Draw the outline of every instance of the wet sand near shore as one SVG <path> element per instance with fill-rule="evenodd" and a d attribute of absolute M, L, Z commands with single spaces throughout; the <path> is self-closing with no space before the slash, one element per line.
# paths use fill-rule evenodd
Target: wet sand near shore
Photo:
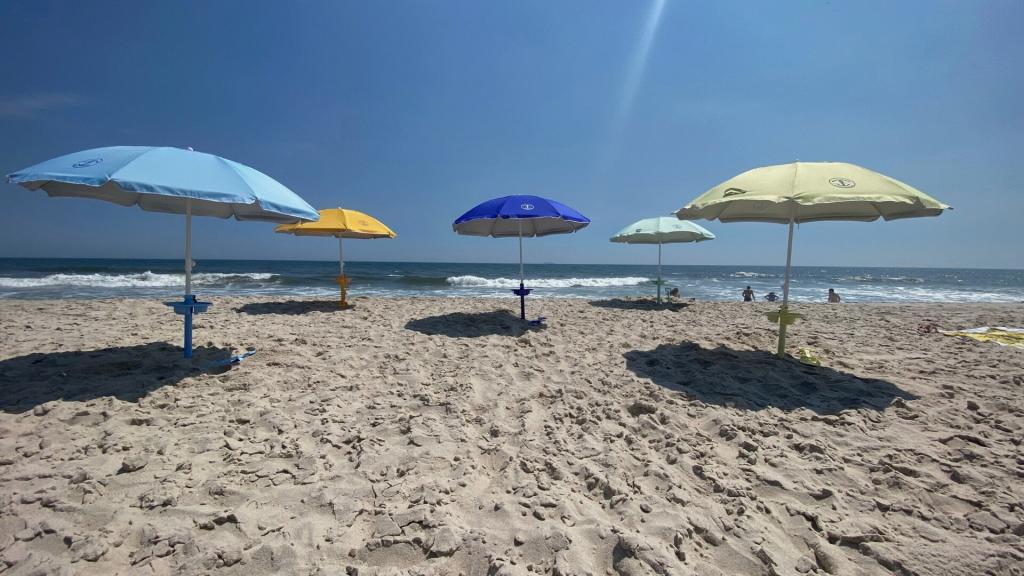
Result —
<path fill-rule="evenodd" d="M 544 328 L 527 328 L 517 319 L 517 302 L 510 299 L 356 298 L 354 309 L 338 311 L 334 302 L 312 299 L 216 298 L 209 314 L 197 316 L 194 360 L 180 359 L 181 319 L 156 300 L 0 301 L 0 574 L 710 574 L 1024 574 L 1024 350 L 944 336 L 919 327 L 1024 326 L 1024 306 L 996 304 L 942 305 L 909 304 L 797 305 L 807 317 L 790 329 L 790 350 L 813 348 L 821 367 L 774 358 L 775 329 L 765 318 L 768 304 L 692 302 L 663 307 L 639 300 L 530 300 L 528 312 L 549 318 Z M 228 370 L 206 367 L 249 346 L 258 353 Z"/>

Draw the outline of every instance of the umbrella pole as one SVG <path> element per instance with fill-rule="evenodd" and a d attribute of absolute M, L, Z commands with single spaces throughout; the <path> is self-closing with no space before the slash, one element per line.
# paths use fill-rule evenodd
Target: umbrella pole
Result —
<path fill-rule="evenodd" d="M 662 258 L 662 244 L 660 241 L 658 244 L 658 268 L 657 291 L 657 303 L 660 304 L 662 303 L 661 293 L 662 295 L 662 268 L 661 264 Z"/>
<path fill-rule="evenodd" d="M 792 250 L 794 230 L 794 216 L 791 216 L 789 223 L 788 234 L 786 266 L 785 270 L 783 290 L 783 301 L 779 316 L 779 337 L 777 355 L 779 357 L 785 357 L 788 306 L 791 270 Z"/>
<path fill-rule="evenodd" d="M 519 234 L 518 233 L 519 255 L 519 278 L 520 276 L 519 292 L 521 308 L 521 319 L 526 320 L 525 311 L 525 297 L 526 293 L 524 285 L 523 251 L 522 244 L 522 239 L 521 220 L 517 221 Z"/>
<path fill-rule="evenodd" d="M 185 268 L 186 284 L 184 300 L 186 305 L 184 313 L 184 341 L 183 345 L 185 358 L 192 358 L 192 324 L 194 308 L 188 304 L 195 300 L 192 294 L 192 284 L 191 227 L 192 214 L 191 205 L 191 199 L 186 199 L 186 206 L 185 249 Z"/>
<path fill-rule="evenodd" d="M 347 295 L 347 288 L 348 282 L 344 272 L 343 243 L 343 238 L 339 236 L 338 238 L 339 244 L 339 274 L 338 281 L 340 293 L 340 302 L 339 306 L 342 308 L 347 308 L 348 306 L 346 299 Z"/>

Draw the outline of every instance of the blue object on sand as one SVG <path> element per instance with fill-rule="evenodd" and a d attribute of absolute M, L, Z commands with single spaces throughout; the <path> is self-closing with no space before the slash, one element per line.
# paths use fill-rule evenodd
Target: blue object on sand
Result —
<path fill-rule="evenodd" d="M 518 289 L 513 289 L 512 291 L 514 295 L 519 296 L 520 301 L 521 315 L 521 319 L 525 319 L 525 297 L 531 293 L 533 289 L 528 289 L 524 287 L 522 280 L 521 279 L 520 284 Z"/>
<path fill-rule="evenodd" d="M 170 304 L 185 318 L 184 357 L 191 357 L 191 322 L 193 314 L 203 312 L 209 304 L 197 302 L 191 290 L 191 215 L 286 223 L 319 219 L 319 213 L 299 196 L 272 178 L 248 166 L 210 154 L 172 147 L 116 146 L 86 150 L 52 159 L 8 175 L 7 180 L 31 190 L 43 190 L 50 196 L 83 197 L 108 201 L 123 206 L 138 205 L 142 210 L 186 215 L 185 236 L 185 294 L 182 302 Z"/>
<path fill-rule="evenodd" d="M 204 369 L 209 369 L 230 366 L 241 363 L 245 359 L 255 354 L 257 351 L 253 349 L 239 355 L 233 356 L 227 359 L 213 362 L 206 365 Z"/>
<path fill-rule="evenodd" d="M 532 290 L 525 288 L 524 278 L 522 238 L 574 232 L 587 226 L 590 220 L 572 208 L 553 200 L 531 195 L 514 195 L 489 200 L 478 205 L 455 220 L 452 225 L 455 232 L 462 235 L 500 237 L 519 237 L 519 288 L 512 291 L 520 298 L 521 319 L 525 320 L 525 298 Z"/>
<path fill-rule="evenodd" d="M 197 301 L 195 295 L 190 295 L 180 302 L 165 302 L 165 304 L 171 307 L 175 313 L 184 316 L 184 358 L 192 358 L 192 333 L 193 315 L 206 312 L 212 304 L 208 302 L 203 302 Z"/>
<path fill-rule="evenodd" d="M 529 323 L 530 326 L 536 326 L 534 327 L 544 326 L 544 323 L 546 319 L 547 318 L 543 316 L 539 316 L 534 320 L 530 320 Z"/>

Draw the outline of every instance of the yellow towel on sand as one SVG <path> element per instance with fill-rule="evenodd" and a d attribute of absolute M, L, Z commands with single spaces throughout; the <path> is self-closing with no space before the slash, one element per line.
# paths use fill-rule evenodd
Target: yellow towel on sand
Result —
<path fill-rule="evenodd" d="M 969 338 L 984 342 L 994 342 L 1002 346 L 1007 346 L 1017 348 L 1024 348 L 1024 329 L 1001 327 L 986 327 L 977 328 L 955 331 L 942 331 L 942 334 L 949 336 L 960 336 Z"/>

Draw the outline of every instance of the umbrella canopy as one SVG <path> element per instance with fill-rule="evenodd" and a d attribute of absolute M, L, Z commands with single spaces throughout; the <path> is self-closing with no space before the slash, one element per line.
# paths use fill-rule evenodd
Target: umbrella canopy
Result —
<path fill-rule="evenodd" d="M 346 298 L 349 282 L 344 272 L 343 238 L 363 239 L 396 238 L 396 233 L 375 218 L 359 211 L 338 208 L 319 210 L 320 219 L 314 222 L 304 222 L 293 224 L 285 224 L 275 227 L 275 232 L 292 234 L 298 236 L 332 236 L 338 238 L 340 274 L 337 278 L 340 291 L 340 308 L 348 308 Z"/>
<path fill-rule="evenodd" d="M 362 239 L 385 238 L 395 238 L 396 234 L 392 230 L 375 218 L 359 211 L 339 208 L 325 209 L 319 211 L 319 221 L 280 225 L 275 228 L 275 232 L 292 234 L 298 236 L 333 236 L 339 238 L 355 238 Z"/>
<path fill-rule="evenodd" d="M 192 150 L 166 147 L 118 146 L 86 150 L 55 158 L 8 175 L 7 180 L 31 190 L 41 190 L 54 197 L 84 197 L 108 201 L 124 206 L 137 206 L 146 211 L 185 214 L 185 296 L 182 302 L 169 303 L 185 320 L 184 355 L 191 358 L 192 315 L 206 311 L 210 303 L 197 301 L 191 290 L 191 215 L 287 223 L 303 219 L 315 220 L 319 217 L 315 209 L 293 192 L 272 178 L 250 167 L 216 156 Z"/>
<path fill-rule="evenodd" d="M 7 180 L 31 190 L 41 189 L 51 196 L 65 196 L 95 198 L 126 206 L 136 205 L 147 211 L 184 214 L 190 209 L 192 215 L 289 223 L 300 219 L 317 220 L 317 211 L 296 194 L 272 178 L 248 166 L 206 153 L 170 147 L 116 146 L 81 151 L 49 160 L 9 175 Z"/>
<path fill-rule="evenodd" d="M 666 216 L 642 219 L 624 228 L 610 238 L 611 242 L 634 244 L 657 244 L 698 242 L 715 239 L 715 235 L 696 223 Z"/>
<path fill-rule="evenodd" d="M 575 232 L 587 226 L 591 221 L 575 210 L 558 202 L 537 196 L 527 195 L 514 195 L 492 199 L 478 205 L 455 220 L 452 225 L 454 232 L 464 235 L 499 237 L 519 237 L 519 272 L 520 282 L 519 289 L 512 291 L 520 297 L 521 319 L 525 319 L 525 297 L 532 291 L 524 287 L 524 274 L 522 238 Z"/>
<path fill-rule="evenodd" d="M 658 244 L 658 277 L 655 282 L 657 286 L 657 302 L 661 304 L 661 290 L 663 283 L 661 261 L 662 252 L 661 245 L 667 243 L 679 243 L 698 242 L 715 239 L 715 235 L 698 224 L 672 217 L 654 217 L 640 220 L 620 230 L 617 234 L 610 238 L 611 242 L 634 244 Z"/>
<path fill-rule="evenodd" d="M 898 180 L 853 164 L 834 162 L 797 162 L 789 164 L 763 167 L 745 172 L 714 187 L 674 213 L 680 219 L 705 219 L 726 222 L 768 222 L 789 224 L 783 301 L 780 311 L 769 315 L 770 320 L 779 322 L 778 356 L 784 356 L 787 325 L 796 321 L 799 315 L 788 312 L 788 305 L 794 225 L 798 223 L 831 220 L 842 221 L 872 221 L 882 218 L 889 220 L 940 215 L 949 206 Z"/>
<path fill-rule="evenodd" d="M 829 220 L 852 221 L 872 221 L 882 218 L 886 220 L 926 216 L 937 216 L 950 207 L 900 181 L 856 165 L 837 162 L 796 162 L 788 164 L 763 167 L 747 171 L 712 188 L 676 212 L 678 219 L 705 219 L 726 222 L 769 222 L 787 224 Z"/>
<path fill-rule="evenodd" d="M 591 221 L 575 210 L 556 201 L 530 195 L 513 195 L 489 200 L 478 205 L 461 216 L 453 224 L 453 231 L 464 235 L 502 237 L 535 237 L 574 232 L 587 226 Z"/>

